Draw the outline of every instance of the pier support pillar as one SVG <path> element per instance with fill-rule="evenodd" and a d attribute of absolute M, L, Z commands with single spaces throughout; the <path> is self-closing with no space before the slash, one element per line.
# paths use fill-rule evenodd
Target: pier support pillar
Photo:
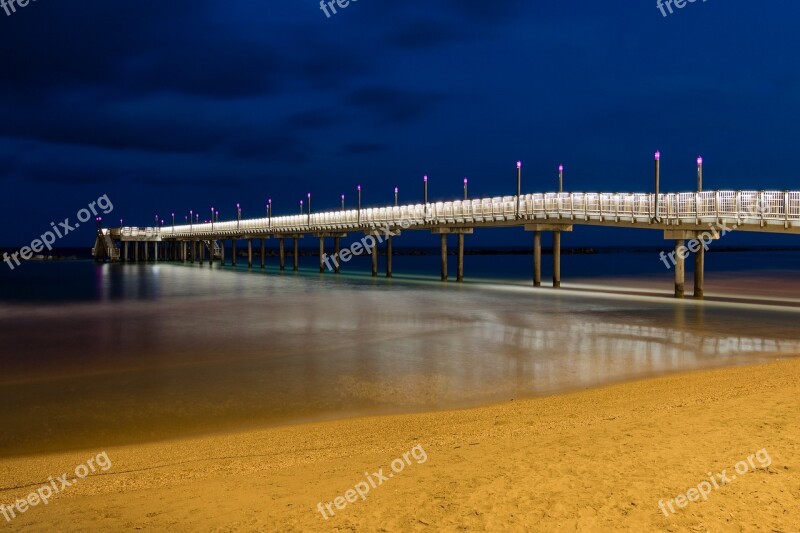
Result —
<path fill-rule="evenodd" d="M 253 256 L 253 241 L 252 239 L 248 239 L 247 241 L 248 245 L 248 268 L 252 270 Z"/>
<path fill-rule="evenodd" d="M 553 288 L 561 288 L 561 232 L 556 230 L 553 234 Z"/>
<path fill-rule="evenodd" d="M 534 238 L 533 261 L 533 281 L 534 287 L 541 287 L 542 274 L 541 265 L 542 267 L 541 258 L 541 250 L 542 235 L 541 231 L 534 231 Z"/>
<path fill-rule="evenodd" d="M 159 248 L 157 240 L 155 243 L 154 241 L 154 261 L 157 262 L 158 262 L 159 258 Z"/>
<path fill-rule="evenodd" d="M 324 273 L 325 271 L 324 261 L 325 251 L 325 242 L 324 237 L 319 237 L 319 269 L 320 273 Z"/>
<path fill-rule="evenodd" d="M 129 262 L 129 242 L 125 241 L 123 246 L 124 260 L 125 264 Z"/>
<path fill-rule="evenodd" d="M 684 298 L 685 290 L 685 240 L 679 239 L 675 241 L 675 247 L 674 251 L 676 260 L 675 269 L 675 289 L 674 294 L 675 298 Z"/>
<path fill-rule="evenodd" d="M 458 236 L 457 274 L 457 282 L 463 282 L 464 268 L 464 245 L 465 237 L 463 233 L 459 233 Z"/>
<path fill-rule="evenodd" d="M 694 278 L 694 297 L 698 299 L 704 299 L 704 278 L 705 248 L 711 242 L 720 238 L 719 232 L 711 233 L 706 231 L 686 230 L 665 230 L 664 238 L 676 241 L 675 251 L 663 256 L 661 260 L 669 270 L 673 265 L 676 269 L 676 297 L 677 293 L 678 269 L 683 270 L 685 276 L 685 260 L 689 253 L 695 253 Z M 677 241 L 682 240 L 680 248 Z M 688 244 L 682 242 L 688 240 Z"/>
<path fill-rule="evenodd" d="M 221 266 L 225 266 L 225 240 L 221 238 L 220 243 L 220 264 Z"/>
<path fill-rule="evenodd" d="M 573 229 L 573 225 L 567 224 L 541 223 L 524 224 L 525 230 L 534 232 L 534 286 L 537 287 L 541 286 L 541 232 L 546 231 L 553 231 L 553 287 L 558 289 L 561 285 L 561 236 L 563 232 L 571 232 Z"/>
<path fill-rule="evenodd" d="M 373 244 L 371 251 L 372 275 L 372 277 L 378 277 L 378 248 L 377 235 L 372 234 L 374 239 Z"/>
<path fill-rule="evenodd" d="M 232 245 L 231 256 L 231 264 L 234 268 L 236 266 L 237 256 L 237 242 L 236 238 L 231 240 Z"/>
<path fill-rule="evenodd" d="M 701 245 L 695 254 L 694 281 L 694 298 L 699 299 L 704 299 L 704 276 L 705 254 L 705 249 Z"/>
<path fill-rule="evenodd" d="M 266 265 L 266 256 L 265 239 L 261 238 L 263 239 L 260 239 L 260 267 L 261 269 L 265 269 Z"/>
<path fill-rule="evenodd" d="M 393 253 L 393 249 L 392 236 L 388 236 L 386 244 L 386 277 L 389 278 L 393 277 L 392 264 Z"/>
<path fill-rule="evenodd" d="M 185 264 L 187 260 L 187 258 L 186 241 L 181 241 L 180 246 L 180 254 L 181 262 Z"/>
<path fill-rule="evenodd" d="M 139 254 L 139 250 L 138 241 L 134 241 L 133 245 L 134 251 L 134 262 L 137 263 L 138 263 Z"/>
<path fill-rule="evenodd" d="M 202 265 L 204 264 L 205 254 L 205 246 L 203 241 L 198 241 L 199 255 L 199 264 Z"/>
<path fill-rule="evenodd" d="M 293 271 L 299 271 L 299 240 L 296 236 L 293 240 Z"/>
<path fill-rule="evenodd" d="M 334 263 L 335 273 L 338 274 L 340 273 L 340 265 L 339 261 L 340 247 L 340 237 L 336 236 L 334 238 L 335 258 Z"/>
<path fill-rule="evenodd" d="M 447 234 L 443 233 L 441 235 L 441 246 L 440 244 L 441 252 L 441 280 L 446 282 L 448 277 L 447 258 Z"/>
<path fill-rule="evenodd" d="M 279 266 L 281 271 L 285 271 L 285 246 L 284 239 L 280 237 L 279 242 Z"/>
<path fill-rule="evenodd" d="M 146 240 L 144 243 L 144 258 L 145 262 L 149 262 L 149 248 L 148 243 Z"/>

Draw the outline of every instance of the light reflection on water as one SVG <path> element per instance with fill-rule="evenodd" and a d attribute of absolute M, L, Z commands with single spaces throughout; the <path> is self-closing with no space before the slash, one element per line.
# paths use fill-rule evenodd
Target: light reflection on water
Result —
<path fill-rule="evenodd" d="M 575 389 L 665 373 L 766 360 L 799 354 L 798 309 L 766 310 L 757 306 L 681 303 L 638 296 L 607 296 L 483 284 L 461 286 L 428 281 L 374 280 L 365 277 L 250 273 L 174 265 L 119 266 L 87 264 L 58 278 L 58 283 L 83 282 L 91 274 L 97 300 L 34 304 L 0 303 L 0 335 L 2 347 L 0 454 L 117 444 L 236 428 L 358 414 L 423 410 L 471 405 Z"/>

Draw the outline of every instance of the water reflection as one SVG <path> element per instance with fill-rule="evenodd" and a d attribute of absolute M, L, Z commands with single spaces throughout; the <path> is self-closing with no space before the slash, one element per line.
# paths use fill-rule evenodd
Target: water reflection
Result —
<path fill-rule="evenodd" d="M 0 377 L 1 454 L 131 442 L 232 428 L 365 413 L 407 411 L 468 405 L 579 388 L 663 373 L 756 361 L 800 353 L 796 310 L 766 311 L 745 306 L 712 307 L 634 297 L 610 298 L 503 287 L 463 287 L 423 282 L 391 282 L 309 275 L 244 274 L 225 270 L 168 265 L 123 267 L 104 265 L 92 270 L 98 302 L 30 305 L 0 305 L 3 373 Z"/>

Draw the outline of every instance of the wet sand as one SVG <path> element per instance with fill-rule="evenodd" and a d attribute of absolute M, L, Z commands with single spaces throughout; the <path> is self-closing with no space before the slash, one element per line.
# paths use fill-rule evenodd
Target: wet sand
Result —
<path fill-rule="evenodd" d="M 800 531 L 800 359 L 772 363 L 694 372 L 602 387 L 584 391 L 464 410 L 361 418 L 223 434 L 174 441 L 13 458 L 0 459 L 0 502 L 9 503 L 105 450 L 113 464 L 109 471 L 77 482 L 45 505 L 32 508 L 11 523 L 15 530 L 286 531 L 569 531 Z M 402 470 L 360 498 L 324 518 L 316 504 L 332 502 L 365 479 L 365 472 L 391 471 L 391 462 L 419 444 L 428 460 L 411 460 Z M 690 502 L 665 517 L 658 500 L 671 500 L 726 469 L 728 478 L 759 449 L 767 452 L 771 465 L 753 459 L 746 472 L 707 494 L 707 501 Z"/>

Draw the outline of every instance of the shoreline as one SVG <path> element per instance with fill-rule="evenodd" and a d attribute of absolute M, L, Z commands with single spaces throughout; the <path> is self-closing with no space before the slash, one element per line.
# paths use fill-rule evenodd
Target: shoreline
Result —
<path fill-rule="evenodd" d="M 114 466 L 107 472 L 82 480 L 46 505 L 33 508 L 14 520 L 13 526 L 123 529 L 134 527 L 163 529 L 178 521 L 191 530 L 327 530 L 339 528 L 435 530 L 522 528 L 534 524 L 542 530 L 573 528 L 639 530 L 707 528 L 728 531 L 746 524 L 756 530 L 794 531 L 800 523 L 800 433 L 795 420 L 800 407 L 800 358 L 762 364 L 685 372 L 567 393 L 456 410 L 342 419 L 100 449 L 0 459 L 0 504 L 8 504 L 42 482 L 83 462 L 89 457 L 106 450 Z M 409 464 L 408 469 L 363 500 L 359 499 L 326 520 L 314 509 L 319 501 L 330 501 L 363 479 L 363 472 L 386 466 L 415 445 L 423 446 L 429 461 Z M 769 452 L 772 463 L 766 470 L 759 468 L 670 516 L 662 514 L 657 501 L 671 499 L 707 478 L 706 472 L 728 469 L 762 448 Z"/>

